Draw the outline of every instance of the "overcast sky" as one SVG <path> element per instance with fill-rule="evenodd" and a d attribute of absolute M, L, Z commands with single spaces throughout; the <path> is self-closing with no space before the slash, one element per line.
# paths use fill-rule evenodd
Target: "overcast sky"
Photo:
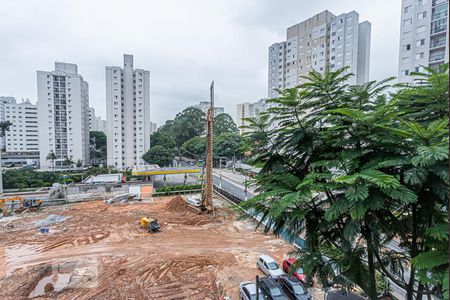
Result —
<path fill-rule="evenodd" d="M 360 22 L 368 19 L 372 24 L 370 80 L 397 75 L 401 4 L 401 0 L 225 0 L 125 0 L 0 0 L 0 95 L 29 98 L 36 103 L 36 70 L 52 71 L 56 60 L 78 64 L 78 71 L 90 85 L 90 103 L 102 117 L 106 118 L 105 89 L 105 66 L 123 66 L 123 53 L 133 54 L 135 67 L 150 70 L 151 119 L 159 125 L 186 107 L 208 98 L 209 81 L 216 80 L 216 103 L 235 119 L 237 103 L 257 100 L 267 96 L 267 49 L 272 43 L 285 40 L 286 28 L 327 9 L 336 15 L 354 10 L 360 14 Z"/>

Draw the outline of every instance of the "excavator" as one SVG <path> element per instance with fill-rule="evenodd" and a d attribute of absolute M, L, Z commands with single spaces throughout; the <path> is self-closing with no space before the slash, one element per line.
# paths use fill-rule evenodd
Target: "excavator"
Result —
<path fill-rule="evenodd" d="M 11 196 L 13 197 L 1 198 L 0 201 L 0 209 L 3 214 L 4 215 L 8 214 L 10 211 L 19 213 L 25 210 L 35 211 L 36 210 L 41 206 L 42 202 L 42 200 L 33 198 L 25 198 L 21 196 Z"/>
<path fill-rule="evenodd" d="M 214 81 L 212 81 L 210 88 L 210 105 L 207 112 L 206 119 L 206 149 L 205 170 L 203 183 L 201 197 L 195 196 L 188 197 L 186 200 L 187 206 L 198 213 L 209 213 L 213 212 L 212 198 L 213 192 L 213 179 L 212 175 L 213 161 L 213 136 L 214 114 Z"/>

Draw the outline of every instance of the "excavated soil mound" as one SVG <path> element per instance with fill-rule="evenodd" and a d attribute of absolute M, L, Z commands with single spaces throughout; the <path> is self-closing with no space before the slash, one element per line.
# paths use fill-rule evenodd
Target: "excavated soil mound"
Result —
<path fill-rule="evenodd" d="M 166 204 L 166 209 L 170 211 L 179 212 L 189 211 L 188 210 L 187 205 L 184 199 L 180 196 L 176 196 Z"/>

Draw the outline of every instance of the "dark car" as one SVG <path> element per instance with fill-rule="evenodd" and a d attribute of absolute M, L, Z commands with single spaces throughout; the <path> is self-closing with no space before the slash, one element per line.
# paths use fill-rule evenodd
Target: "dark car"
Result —
<path fill-rule="evenodd" d="M 293 276 L 284 275 L 277 278 L 279 284 L 282 288 L 284 292 L 290 299 L 299 300 L 309 300 L 312 298 L 311 297 L 306 289 L 298 279 L 294 276 Z"/>
<path fill-rule="evenodd" d="M 265 296 L 266 296 L 266 299 L 277 300 L 288 300 L 287 296 L 284 294 L 281 288 L 278 284 L 275 279 L 269 277 L 265 277 L 260 279 L 260 288 Z"/>

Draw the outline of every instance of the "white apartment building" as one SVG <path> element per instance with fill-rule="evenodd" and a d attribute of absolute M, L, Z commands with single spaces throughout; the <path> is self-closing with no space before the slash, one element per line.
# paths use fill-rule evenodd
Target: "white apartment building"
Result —
<path fill-rule="evenodd" d="M 150 85 L 150 75 L 149 71 L 134 68 L 133 60 L 133 56 L 124 54 L 124 67 L 106 67 L 106 96 L 107 118 L 107 164 L 123 170 L 138 165 L 144 165 L 142 157 L 150 147 L 150 97 L 149 93 Z"/>
<path fill-rule="evenodd" d="M 68 63 L 55 62 L 55 70 L 50 72 L 46 71 L 37 71 L 38 111 L 40 166 L 44 171 L 52 168 L 52 161 L 47 159 L 48 154 L 52 152 L 56 155 L 55 166 L 64 168 L 63 163 L 65 157 L 71 157 L 74 162 L 81 160 L 84 164 L 89 162 L 89 88 L 88 84 L 78 72 L 77 65 Z"/>
<path fill-rule="evenodd" d="M 4 96 L 0 96 L 0 122 L 5 121 L 5 104 L 14 103 L 16 102 L 16 99 L 14 97 Z M 0 137 L 0 149 L 4 149 L 5 147 L 5 143 L 6 137 Z"/>
<path fill-rule="evenodd" d="M 157 124 L 153 122 L 150 122 L 150 135 L 156 132 L 157 130 Z"/>
<path fill-rule="evenodd" d="M 267 107 L 266 99 L 261 99 L 253 103 L 248 102 L 242 103 L 237 105 L 237 114 L 236 118 L 237 122 L 237 127 L 238 127 L 241 134 L 247 131 L 249 131 L 245 129 L 240 127 L 246 125 L 244 118 L 252 118 L 256 117 L 261 113 L 265 111 L 266 111 Z"/>
<path fill-rule="evenodd" d="M 31 103 L 29 99 L 23 100 L 19 103 L 14 99 L 13 101 L 4 104 L 4 109 L 5 117 L 2 121 L 8 121 L 12 124 L 5 135 L 5 149 L 7 153 L 18 153 L 31 152 L 36 153 L 39 151 L 38 134 L 38 125 L 37 106 Z"/>
<path fill-rule="evenodd" d="M 89 110 L 89 130 L 92 131 L 99 131 L 105 133 L 106 136 L 106 120 L 102 120 L 100 116 L 96 116 L 95 111 L 96 110 L 92 107 L 90 107 Z"/>
<path fill-rule="evenodd" d="M 423 67 L 427 67 L 436 68 L 448 61 L 448 37 L 449 33 L 448 26 L 448 0 L 402 0 L 401 33 L 400 39 L 398 81 L 404 83 L 413 81 L 413 77 L 409 76 L 413 72 L 418 72 L 423 71 Z"/>
<path fill-rule="evenodd" d="M 210 101 L 201 101 L 197 104 L 192 106 L 192 107 L 197 108 L 201 110 L 206 114 L 210 106 Z M 220 114 L 224 113 L 224 108 L 222 107 L 216 107 L 218 106 L 214 107 L 214 116 L 216 116 Z"/>
<path fill-rule="evenodd" d="M 336 16 L 328 11 L 324 11 L 307 20 L 288 28 L 286 41 L 274 44 L 269 47 L 268 68 L 268 98 L 275 98 L 280 94 L 276 91 L 288 88 L 292 88 L 304 81 L 303 77 L 313 70 L 323 72 L 328 64 L 333 71 L 345 66 L 349 68 L 348 72 L 356 75 L 350 79 L 349 84 L 360 84 L 368 81 L 369 73 L 371 24 L 366 21 L 359 24 L 359 14 L 354 11 Z"/>

